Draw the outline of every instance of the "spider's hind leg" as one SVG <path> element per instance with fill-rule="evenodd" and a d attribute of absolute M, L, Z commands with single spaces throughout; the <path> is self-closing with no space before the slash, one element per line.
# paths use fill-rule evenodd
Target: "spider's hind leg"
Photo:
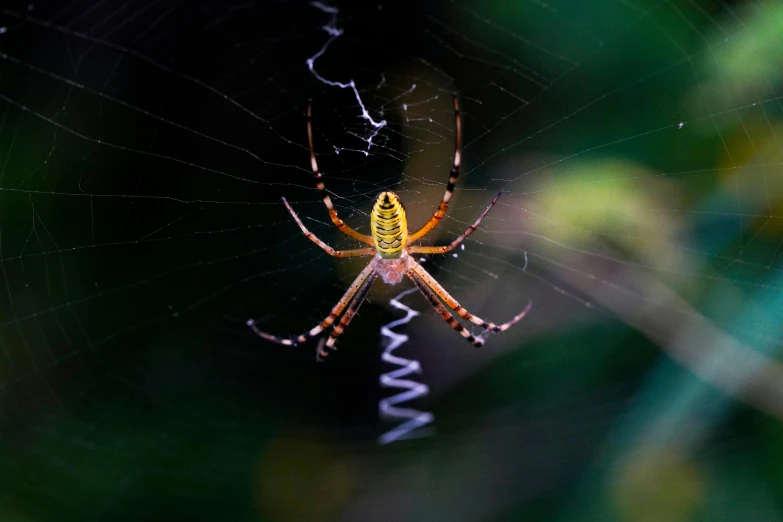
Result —
<path fill-rule="evenodd" d="M 353 229 L 344 222 L 339 216 L 329 196 L 324 183 L 322 174 L 319 170 L 314 150 L 312 123 L 312 107 L 308 104 L 307 115 L 307 128 L 311 167 L 316 186 L 326 207 L 332 222 L 341 232 L 352 238 L 368 245 L 373 245 L 372 238 Z"/>

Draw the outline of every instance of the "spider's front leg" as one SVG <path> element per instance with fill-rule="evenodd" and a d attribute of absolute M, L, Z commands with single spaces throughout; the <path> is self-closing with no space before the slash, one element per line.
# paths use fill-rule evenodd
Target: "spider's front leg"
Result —
<path fill-rule="evenodd" d="M 435 309 L 449 325 L 463 336 L 470 343 L 477 347 L 481 347 L 485 341 L 481 336 L 473 336 L 472 333 L 459 323 L 440 301 L 435 293 L 413 272 L 409 271 L 407 275 Z"/>
<path fill-rule="evenodd" d="M 532 301 L 528 302 L 527 306 L 522 311 L 509 321 L 499 325 L 485 320 L 477 316 L 472 314 L 462 307 L 459 302 L 446 291 L 440 283 L 419 264 L 411 260 L 409 269 L 412 275 L 423 283 L 461 317 L 469 321 L 474 324 L 481 326 L 486 331 L 490 331 L 494 333 L 498 333 L 506 330 L 522 319 L 528 313 L 532 306 Z"/>
<path fill-rule="evenodd" d="M 335 325 L 329 337 L 325 342 L 319 343 L 319 347 L 316 354 L 316 360 L 321 361 L 328 355 L 327 351 L 323 349 L 325 343 L 325 348 L 336 350 L 335 343 L 338 337 L 342 334 L 358 311 L 359 308 L 367 296 L 372 285 L 379 275 L 374 272 L 363 282 L 362 286 L 353 299 L 338 324 Z"/>
<path fill-rule="evenodd" d="M 326 318 L 319 324 L 308 331 L 294 338 L 289 339 L 283 338 L 264 332 L 257 328 L 253 319 L 249 319 L 246 324 L 260 337 L 275 343 L 287 346 L 295 346 L 317 335 L 334 323 L 359 291 L 374 271 L 374 263 L 370 262 L 360 273 Z"/>

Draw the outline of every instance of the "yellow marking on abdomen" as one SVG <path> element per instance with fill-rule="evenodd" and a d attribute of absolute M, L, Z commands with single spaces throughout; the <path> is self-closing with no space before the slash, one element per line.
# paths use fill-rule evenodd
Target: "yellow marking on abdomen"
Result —
<path fill-rule="evenodd" d="M 379 256 L 384 259 L 392 259 L 399 258 L 403 255 L 408 233 L 405 211 L 398 197 L 392 192 L 382 192 L 376 200 L 371 213 L 371 227 L 373 243 Z"/>

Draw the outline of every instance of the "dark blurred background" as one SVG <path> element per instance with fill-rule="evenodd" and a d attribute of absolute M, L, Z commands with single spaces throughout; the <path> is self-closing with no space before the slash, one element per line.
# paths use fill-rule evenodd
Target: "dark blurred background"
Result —
<path fill-rule="evenodd" d="M 0 12 L 0 354 L 0 521 L 113 520 L 448 520 L 783 521 L 783 377 L 781 347 L 783 213 L 783 8 L 773 2 L 643 0 L 344 3 L 140 1 L 6 2 Z M 304 113 L 313 104 L 316 151 L 333 199 L 344 220 L 368 234 L 368 211 L 379 190 L 395 190 L 404 201 L 412 227 L 424 222 L 440 201 L 454 154 L 453 92 L 463 107 L 464 167 L 448 217 L 424 243 L 446 244 L 468 226 L 501 188 L 501 201 L 456 256 L 423 256 L 423 264 L 470 312 L 501 322 L 533 303 L 525 320 L 477 350 L 460 339 L 418 293 L 401 299 L 420 314 L 394 330 L 410 337 L 395 353 L 420 362 L 429 394 L 405 405 L 434 414 L 434 422 L 410 439 L 379 446 L 378 438 L 398 424 L 378 416 L 379 401 L 400 391 L 380 387 L 379 376 L 395 368 L 380 359 L 387 341 L 380 327 L 405 315 L 388 301 L 412 285 L 377 285 L 326 363 L 314 362 L 315 341 L 292 349 L 253 336 L 245 321 L 280 336 L 297 335 L 322 320 L 368 260 L 335 260 L 302 236 L 279 201 L 285 196 L 313 232 L 339 249 L 356 246 L 332 227 L 310 177 Z M 360 102 L 374 121 L 387 123 L 377 130 L 362 114 Z M 357 91 L 329 84 L 354 80 Z"/>

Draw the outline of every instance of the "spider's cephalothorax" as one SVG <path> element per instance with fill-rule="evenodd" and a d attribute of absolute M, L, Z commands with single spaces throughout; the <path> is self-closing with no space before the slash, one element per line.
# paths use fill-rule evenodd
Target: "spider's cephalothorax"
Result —
<path fill-rule="evenodd" d="M 305 341 L 334 324 L 331 335 L 316 351 L 318 359 L 328 355 L 324 347 L 333 349 L 337 338 L 353 319 L 375 280 L 380 276 L 386 284 L 397 284 L 407 275 L 446 322 L 476 347 L 484 343 L 484 335 L 475 336 L 454 318 L 446 306 L 463 319 L 480 326 L 486 331 L 498 333 L 506 330 L 524 317 L 530 308 L 531 303 L 511 320 L 501 325 L 486 321 L 470 313 L 439 284 L 410 254 L 444 254 L 454 249 L 475 230 L 499 198 L 500 191 L 475 222 L 449 245 L 439 246 L 417 246 L 412 243 L 428 234 L 444 217 L 459 174 L 461 154 L 461 120 L 458 102 L 455 96 L 453 102 L 455 117 L 455 155 L 446 190 L 438 208 L 428 222 L 415 232 L 409 235 L 405 211 L 398 197 L 392 192 L 383 192 L 377 197 L 371 213 L 371 236 L 360 233 L 349 226 L 339 217 L 326 190 L 314 153 L 310 106 L 307 112 L 307 126 L 311 165 L 316 184 L 333 223 L 339 230 L 355 240 L 370 246 L 358 249 L 338 251 L 327 245 L 308 230 L 284 198 L 283 202 L 304 235 L 334 257 L 373 256 L 329 314 L 322 322 L 305 333 L 289 340 L 261 331 L 250 318 L 247 323 L 257 335 L 270 341 L 285 345 L 294 345 Z"/>
<path fill-rule="evenodd" d="M 386 191 L 379 194 L 372 209 L 371 220 L 372 239 L 378 256 L 382 259 L 396 259 L 402 257 L 408 236 L 407 223 L 404 208 L 395 193 Z"/>

